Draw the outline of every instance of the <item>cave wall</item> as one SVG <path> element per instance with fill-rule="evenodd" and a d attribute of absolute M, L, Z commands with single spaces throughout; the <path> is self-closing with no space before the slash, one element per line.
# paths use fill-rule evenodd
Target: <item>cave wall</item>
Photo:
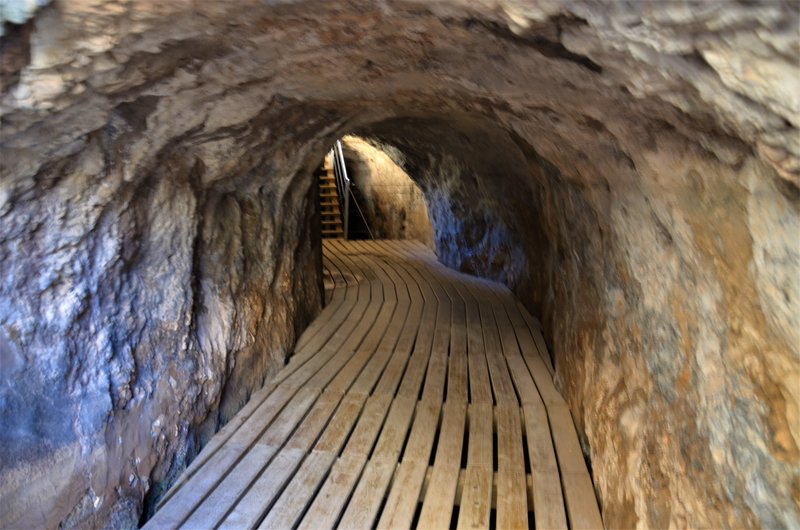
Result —
<path fill-rule="evenodd" d="M 26 25 L 8 28 L 3 39 L 0 163 L 0 386 L 6 454 L 0 456 L 0 521 L 4 526 L 123 525 L 135 521 L 202 443 L 281 362 L 294 338 L 319 307 L 319 253 L 312 171 L 334 140 L 349 130 L 387 144 L 425 193 L 439 258 L 451 266 L 507 282 L 542 321 L 557 366 L 557 382 L 568 401 L 592 466 L 605 523 L 611 527 L 800 527 L 800 335 L 800 267 L 798 193 L 800 90 L 797 3 L 573 2 L 349 2 L 203 2 L 60 2 L 40 9 Z"/>
<path fill-rule="evenodd" d="M 616 169 L 611 176 L 636 171 L 636 179 L 605 177 L 591 183 L 564 174 L 519 137 L 490 124 L 447 116 L 447 120 L 392 120 L 367 129 L 404 155 L 396 157 L 423 183 L 434 228 L 437 257 L 453 268 L 506 282 L 543 322 L 546 338 L 556 363 L 556 383 L 569 402 L 589 455 L 606 525 L 613 527 L 792 527 L 797 519 L 798 404 L 797 299 L 800 194 L 763 162 L 743 148 L 736 164 L 725 164 L 670 128 L 650 130 L 635 126 L 616 137 L 628 144 L 631 160 L 591 152 L 595 162 Z M 447 134 L 454 121 L 459 134 Z"/>
<path fill-rule="evenodd" d="M 552 253 L 545 268 L 531 267 L 532 276 L 519 284 L 518 291 L 526 300 L 538 300 L 548 338 L 557 360 L 557 382 L 579 414 L 574 416 L 589 440 L 596 484 L 604 497 L 605 519 L 620 528 L 643 523 L 650 527 L 790 527 L 797 523 L 798 362 L 795 317 L 798 216 L 797 197 L 767 165 L 744 152 L 739 164 L 722 164 L 685 138 L 659 133 L 659 139 L 634 151 L 633 162 L 642 179 L 623 193 L 611 194 L 602 186 L 587 193 L 602 198 L 602 208 L 579 186 L 566 182 L 544 165 L 538 200 L 546 212 L 544 224 Z"/>
<path fill-rule="evenodd" d="M 349 134 L 342 139 L 342 149 L 346 160 L 348 173 L 363 201 L 359 206 L 374 237 L 386 239 L 414 239 L 434 248 L 433 232 L 423 193 L 417 184 L 378 146 L 373 145 L 367 140 Z"/>
<path fill-rule="evenodd" d="M 101 123 L 87 125 L 85 116 L 72 116 L 70 123 L 87 127 L 49 160 L 27 156 L 37 145 L 3 157 L 5 168 L 27 162 L 26 169 L 4 175 L 0 255 L 4 277 L 0 289 L 0 424 L 0 446 L 0 522 L 10 528 L 134 526 L 203 445 L 285 361 L 297 336 L 321 307 L 320 285 L 321 263 L 318 202 L 310 165 L 280 161 L 298 153 L 314 158 L 304 143 L 276 142 L 261 121 L 267 113 L 300 131 L 304 125 L 279 102 L 232 131 L 213 112 L 196 121 L 187 107 L 193 102 L 147 95 L 130 102 L 110 101 Z M 36 143 L 47 123 L 36 123 L 30 138 Z"/>
<path fill-rule="evenodd" d="M 716 527 L 793 526 L 795 518 L 798 407 L 798 375 L 793 302 L 797 294 L 798 193 L 769 167 L 743 149 L 736 164 L 725 165 L 670 128 L 650 130 L 634 127 L 621 139 L 629 144 L 630 161 L 593 152 L 595 162 L 618 168 L 612 175 L 636 169 L 637 179 L 622 181 L 608 176 L 593 184 L 564 174 L 519 138 L 481 123 L 458 123 L 459 135 L 447 137 L 448 123 L 429 121 L 393 122 L 374 131 L 407 154 L 428 190 L 439 258 L 454 268 L 504 281 L 543 319 L 546 336 L 556 362 L 556 378 L 584 435 L 607 525 L 614 527 Z M 539 212 L 535 218 L 527 214 L 533 204 Z M 435 150 L 428 147 L 434 137 L 440 139 Z"/>

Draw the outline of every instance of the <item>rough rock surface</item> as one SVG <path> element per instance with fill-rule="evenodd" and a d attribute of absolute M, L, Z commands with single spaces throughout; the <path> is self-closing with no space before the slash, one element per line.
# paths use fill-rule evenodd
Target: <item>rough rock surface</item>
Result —
<path fill-rule="evenodd" d="M 319 303 L 317 248 L 307 230 L 313 223 L 312 171 L 332 140 L 351 130 L 394 147 L 398 160 L 426 193 L 439 255 L 446 263 L 507 281 L 542 319 L 557 365 L 557 378 L 583 435 L 606 525 L 613 527 L 800 527 L 800 192 L 800 100 L 798 4 L 790 1 L 734 2 L 461 1 L 419 2 L 95 1 L 76 0 L 43 7 L 25 27 L 7 28 L 3 42 L 2 141 L 0 184 L 0 395 L 4 452 L 0 461 L 0 508 L 3 526 L 129 523 L 210 432 L 265 377 Z"/>
<path fill-rule="evenodd" d="M 368 140 L 350 135 L 342 138 L 342 147 L 347 166 L 348 175 L 354 183 L 363 202 L 359 205 L 374 238 L 397 239 L 415 239 L 433 248 L 434 243 L 433 231 L 422 191 L 411 178 L 383 149 L 389 150 L 391 146 L 372 145 Z M 403 156 L 398 153 L 397 158 Z"/>

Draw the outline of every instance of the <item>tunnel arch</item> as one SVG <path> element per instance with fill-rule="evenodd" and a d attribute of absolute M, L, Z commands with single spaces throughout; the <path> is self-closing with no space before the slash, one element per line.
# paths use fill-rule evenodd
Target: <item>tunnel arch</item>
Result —
<path fill-rule="evenodd" d="M 131 520 L 201 445 L 283 361 L 295 337 L 320 306 L 319 259 L 312 224 L 311 171 L 333 140 L 351 130 L 393 147 L 426 193 L 434 222 L 438 256 L 448 265 L 507 282 L 541 319 L 557 364 L 557 378 L 590 455 L 607 525 L 769 526 L 797 524 L 798 438 L 798 328 L 797 171 L 798 75 L 790 60 L 797 51 L 797 6 L 789 2 L 719 6 L 575 3 L 466 5 L 460 2 L 332 5 L 314 2 L 226 4 L 208 2 L 162 5 L 144 2 L 119 9 L 105 3 L 54 4 L 34 14 L 32 31 L 7 34 L 30 46 L 2 91 L 3 119 L 0 254 L 4 265 L 0 344 L 6 369 L 0 389 L 8 432 L 2 442 L 23 464 L 0 466 L 5 477 L 36 476 L 33 499 L 45 499 L 42 523 Z M 30 505 L 11 478 L 2 493 L 7 513 L 24 514 Z M 63 404 L 35 398 L 39 417 L 22 414 L 27 400 L 54 387 L 66 397 Z M 54 461 L 63 468 L 58 495 L 49 494 L 43 478 Z"/>

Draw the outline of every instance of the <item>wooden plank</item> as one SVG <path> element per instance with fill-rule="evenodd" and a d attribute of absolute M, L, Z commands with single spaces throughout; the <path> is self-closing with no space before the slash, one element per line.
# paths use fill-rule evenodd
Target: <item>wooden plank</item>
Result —
<path fill-rule="evenodd" d="M 267 529 L 284 530 L 290 528 L 294 528 L 322 482 L 336 459 L 336 453 L 321 451 L 314 451 L 308 455 L 299 469 L 259 526 L 259 529 Z"/>
<path fill-rule="evenodd" d="M 237 503 L 227 516 L 225 511 L 210 512 L 207 519 L 198 518 L 193 524 L 190 520 L 185 526 L 189 528 L 212 528 L 222 516 L 226 516 L 218 528 L 234 530 L 242 528 L 253 528 L 266 512 L 281 490 L 298 468 L 306 454 L 305 450 L 283 448 L 273 459 L 268 466 Z"/>
<path fill-rule="evenodd" d="M 299 449 L 307 451 L 311 448 L 339 406 L 343 399 L 344 395 L 339 393 L 326 390 L 317 400 L 311 410 L 291 436 L 291 437 L 284 447 L 292 449 Z M 365 397 L 358 396 L 357 400 L 362 401 Z"/>
<path fill-rule="evenodd" d="M 514 321 L 514 327 L 525 328 L 529 331 L 536 345 L 539 354 L 552 377 L 554 373 L 553 363 L 542 335 L 542 328 L 541 324 L 537 318 L 531 315 L 522 303 L 517 301 L 510 301 L 507 306 L 509 313 Z"/>
<path fill-rule="evenodd" d="M 521 355 L 516 333 L 507 314 L 508 306 L 498 299 L 494 306 L 495 315 L 505 356 L 516 388 L 523 406 L 524 426 L 527 443 L 527 449 L 531 465 L 532 499 L 535 528 L 566 528 L 566 517 L 555 454 L 550 435 L 546 410 L 532 377 Z"/>
<path fill-rule="evenodd" d="M 468 399 L 469 393 L 467 352 L 466 319 L 464 300 L 451 283 L 447 282 L 444 287 L 450 297 L 452 310 L 450 352 L 448 361 L 447 402 L 465 403 Z"/>
<path fill-rule="evenodd" d="M 349 276 L 348 284 L 343 293 L 344 298 L 342 302 L 335 310 L 331 309 L 326 320 L 322 321 L 311 337 L 295 347 L 295 355 L 296 359 L 306 358 L 326 345 L 333 335 L 344 322 L 348 321 L 360 295 L 368 292 L 368 286 L 364 289 L 365 282 L 357 282 L 355 279 L 358 275 L 358 269 L 351 263 L 349 259 L 338 256 L 330 256 L 331 260 L 336 262 Z"/>
<path fill-rule="evenodd" d="M 325 292 L 328 297 L 325 306 L 317 317 L 304 331 L 298 339 L 294 350 L 303 349 L 311 338 L 312 338 L 327 325 L 330 319 L 338 313 L 339 308 L 346 298 L 347 284 L 345 275 L 339 269 L 335 261 L 331 260 L 329 256 L 323 256 L 324 266 L 324 274 L 328 275 L 333 281 L 333 285 L 330 291 Z"/>
<path fill-rule="evenodd" d="M 497 422 L 498 465 L 497 482 L 497 527 L 505 529 L 528 529 L 528 512 L 525 470 L 519 409 L 517 405 L 498 404 L 495 411 Z"/>
<path fill-rule="evenodd" d="M 373 307 L 380 305 L 378 309 L 378 314 L 373 325 L 363 340 L 358 346 L 358 351 L 368 352 L 372 353 L 376 350 L 392 318 L 397 302 L 397 295 L 394 284 L 381 265 L 375 258 L 369 257 L 366 261 L 369 263 L 371 268 L 375 273 L 382 287 L 381 291 L 374 297 L 370 304 Z"/>
<path fill-rule="evenodd" d="M 461 456 L 466 419 L 466 404 L 461 402 L 449 401 L 443 405 L 442 425 L 429 487 L 424 498 L 418 528 L 449 528 L 454 504 L 460 468 Z"/>
<path fill-rule="evenodd" d="M 266 427 L 291 396 L 305 382 L 333 356 L 335 349 L 329 347 L 323 354 L 314 356 L 312 362 L 305 362 L 312 357 L 313 348 L 309 348 L 309 354 L 296 361 L 294 366 L 288 366 L 277 374 L 274 382 L 256 393 L 238 415 L 209 442 L 162 501 L 161 507 L 178 491 L 204 466 L 211 460 L 222 445 L 228 442 L 248 447 L 253 441 Z M 369 288 L 361 287 L 349 297 L 348 306 L 342 309 L 342 319 L 346 318 L 358 302 L 358 296 L 362 298 L 369 294 Z M 342 333 L 342 328 L 351 329 L 336 323 L 337 332 Z M 198 492 L 186 495 L 197 496 Z"/>
<path fill-rule="evenodd" d="M 404 452 L 402 461 L 391 489 L 378 524 L 378 528 L 410 528 L 415 514 L 427 468 L 434 439 L 437 428 L 441 402 L 423 402 L 418 404 L 413 426 Z"/>
<path fill-rule="evenodd" d="M 367 399 L 365 394 L 348 393 L 342 400 L 332 418 L 317 441 L 314 447 L 315 451 L 323 451 L 338 454 L 356 422 L 363 406 Z"/>
<path fill-rule="evenodd" d="M 536 343 L 539 354 L 552 377 L 554 374 L 554 368 L 552 362 L 552 360 L 541 332 L 539 328 L 534 327 L 530 327 L 531 333 Z"/>
<path fill-rule="evenodd" d="M 380 310 L 383 299 L 383 283 L 376 278 L 359 286 L 359 298 L 353 310 L 353 314 L 360 317 L 356 319 L 348 319 L 347 323 L 352 325 L 340 327 L 327 342 L 326 347 L 333 347 L 346 350 L 355 350 L 370 330 Z"/>
<path fill-rule="evenodd" d="M 494 313 L 503 352 L 512 380 L 522 404 L 533 402 L 541 403 L 541 398 L 521 354 L 516 334 L 503 305 L 499 299 L 493 305 Z"/>
<path fill-rule="evenodd" d="M 335 414 L 315 445 L 314 450 L 306 459 L 300 469 L 277 500 L 262 524 L 263 527 L 278 528 L 288 528 L 294 526 L 324 481 L 332 464 L 358 419 L 363 405 L 368 418 L 364 421 L 370 422 L 375 414 L 387 405 L 387 400 L 378 398 L 370 398 L 365 406 L 367 399 L 365 394 L 348 394 L 342 400 Z M 364 429 L 362 425 L 362 440 Z"/>
<path fill-rule="evenodd" d="M 469 429 L 468 446 L 468 456 L 467 465 L 484 465 L 493 466 L 493 405 L 484 403 L 470 404 L 468 410 Z"/>
<path fill-rule="evenodd" d="M 407 352 L 393 352 L 402 332 L 407 329 L 407 322 L 411 301 L 406 284 L 389 263 L 380 264 L 393 283 L 397 297 L 397 303 L 394 314 L 375 352 L 369 362 L 353 385 L 353 390 L 368 392 L 372 391 L 378 379 L 393 355 L 406 358 L 410 353 L 410 345 Z M 416 327 L 415 323 L 408 323 L 408 327 Z M 399 382 L 399 371 L 397 374 Z"/>
<path fill-rule="evenodd" d="M 185 526 L 192 527 L 214 524 L 225 514 L 258 476 L 261 471 L 298 425 L 317 398 L 320 393 L 314 389 L 304 387 L 287 404 L 254 446 L 250 447 L 241 460 L 222 480 L 219 485 L 204 498 L 202 503 L 185 522 Z"/>
<path fill-rule="evenodd" d="M 437 300 L 438 310 L 437 308 L 436 325 L 431 350 L 435 354 L 448 354 L 450 343 L 451 307 L 451 301 L 441 283 L 441 278 L 433 274 L 429 269 L 425 268 L 420 271 L 431 287 Z"/>
<path fill-rule="evenodd" d="M 533 484 L 534 510 L 536 528 L 567 528 L 567 520 L 563 500 L 563 496 L 555 454 L 551 438 L 547 416 L 542 402 L 531 401 L 523 405 L 526 436 Z"/>
<path fill-rule="evenodd" d="M 398 391 L 398 395 L 416 400 L 426 372 L 431 350 L 436 323 L 436 316 L 438 309 L 438 303 L 427 281 L 418 274 L 413 268 L 406 265 L 401 265 L 417 284 L 423 297 L 422 316 L 419 326 L 413 352 L 400 387 Z"/>
<path fill-rule="evenodd" d="M 249 447 L 263 434 L 294 396 L 302 378 L 298 377 L 295 381 L 284 382 L 267 397 L 264 401 L 231 436 L 227 441 L 226 445 L 235 444 L 244 447 Z M 301 377 L 304 373 L 299 373 Z"/>
<path fill-rule="evenodd" d="M 217 525 L 239 497 L 261 473 L 277 451 L 276 447 L 258 444 L 250 449 L 213 492 L 207 496 L 192 514 L 181 526 L 188 528 L 198 528 L 202 526 L 212 527 Z"/>
<path fill-rule="evenodd" d="M 346 358 L 334 356 L 346 342 L 351 331 L 361 323 L 361 317 L 369 301 L 370 293 L 370 286 L 363 282 L 358 288 L 355 302 L 348 314 L 350 315 L 345 324 L 336 324 L 336 330 L 323 347 L 315 353 L 310 345 L 308 353 L 297 356 L 297 362 L 289 365 L 276 375 L 276 379 L 295 389 L 309 379 L 309 375 L 323 369 L 322 377 L 336 370 Z M 310 384 L 314 384 L 313 380 Z"/>
<path fill-rule="evenodd" d="M 349 334 L 342 333 L 343 340 L 338 344 L 332 339 L 330 343 L 336 345 L 338 352 L 330 362 L 316 373 L 305 385 L 321 388 L 330 383 L 344 367 L 349 368 L 337 382 L 337 387 L 332 389 L 341 391 L 348 387 L 351 382 L 360 371 L 368 357 L 360 356 L 353 359 L 355 351 L 364 338 L 376 324 L 376 320 L 379 313 L 379 308 L 383 301 L 383 284 L 379 281 L 372 281 L 367 285 L 370 292 L 369 302 L 359 299 L 358 306 L 353 310 L 356 312 L 361 311 L 361 318 Z"/>
<path fill-rule="evenodd" d="M 366 456 L 362 454 L 344 453 L 334 464 L 330 474 L 300 523 L 298 528 L 302 530 L 311 529 L 333 528 L 336 524 L 348 498 L 357 481 L 366 462 Z"/>
<path fill-rule="evenodd" d="M 464 487 L 461 500 L 457 528 L 488 528 L 491 508 L 493 468 L 493 406 L 489 403 L 470 404 L 469 411 L 469 423 L 468 456 Z"/>
<path fill-rule="evenodd" d="M 403 446 L 415 410 L 416 400 L 399 396 L 393 400 L 379 439 L 376 445 L 372 458 L 397 461 Z"/>
<path fill-rule="evenodd" d="M 408 275 L 402 267 L 396 266 L 395 269 L 406 284 L 411 302 L 406 322 L 395 347 L 395 351 L 388 363 L 374 391 L 377 394 L 394 394 L 400 381 L 412 351 L 423 315 L 421 308 L 424 302 L 418 286 Z"/>
<path fill-rule="evenodd" d="M 342 517 L 338 525 L 340 528 L 349 529 L 372 528 L 385 492 L 388 488 L 397 466 L 396 460 L 390 459 L 381 459 L 371 458 L 367 464 Z"/>
<path fill-rule="evenodd" d="M 357 527 L 371 526 L 377 513 L 393 473 L 415 409 L 416 397 L 406 397 L 399 395 L 393 401 L 382 431 L 375 447 L 370 463 L 364 471 L 363 482 L 370 487 L 360 485 L 355 490 L 349 505 L 342 518 L 342 527 Z M 403 377 L 403 384 L 408 387 L 407 382 L 409 378 L 416 379 L 418 374 L 414 371 L 407 371 Z M 422 300 L 416 297 L 417 304 Z"/>
<path fill-rule="evenodd" d="M 266 429 L 289 401 L 297 390 L 294 385 L 284 383 L 280 385 L 260 403 L 244 422 L 237 422 L 236 429 L 231 431 L 227 437 L 216 440 L 216 451 L 210 452 L 206 459 L 197 465 L 195 472 L 177 488 L 173 488 L 173 493 L 170 498 L 156 513 L 152 519 L 160 526 L 169 527 L 168 521 L 175 521 L 175 525 L 180 524 L 225 476 L 229 470 Z M 235 452 L 237 458 L 231 459 L 231 452 Z"/>
<path fill-rule="evenodd" d="M 602 521 L 590 477 L 588 473 L 570 412 L 567 406 L 563 405 L 548 405 L 547 410 L 560 470 L 570 524 L 572 528 L 602 528 Z"/>
<path fill-rule="evenodd" d="M 484 348 L 483 335 L 478 305 L 466 287 L 462 285 L 457 284 L 458 289 L 465 301 L 467 336 L 468 349 L 467 350 L 470 394 L 470 403 L 493 403 L 490 381 Z"/>
<path fill-rule="evenodd" d="M 310 387 L 301 389 L 287 404 L 271 425 L 257 441 L 258 444 L 268 445 L 278 447 L 282 446 L 312 406 L 320 394 L 319 390 Z"/>
<path fill-rule="evenodd" d="M 480 312 L 484 338 L 485 352 L 495 398 L 498 403 L 506 403 L 518 405 L 517 397 L 508 369 L 503 352 L 498 330 L 490 300 L 483 298 L 480 302 Z"/>
<path fill-rule="evenodd" d="M 521 353 L 528 367 L 543 401 L 548 407 L 551 403 L 555 405 L 563 404 L 564 401 L 554 384 L 549 372 L 541 358 L 538 354 L 538 350 L 532 350 L 528 348 L 521 348 Z M 525 335 L 530 333 L 528 329 L 522 330 L 516 327 L 515 331 L 518 337 L 525 337 Z M 520 340 L 521 346 L 524 342 Z"/>
<path fill-rule="evenodd" d="M 206 496 L 209 492 L 213 490 L 226 475 L 227 471 L 236 464 L 245 449 L 239 446 L 228 445 L 221 448 L 203 469 L 201 473 L 196 474 L 191 481 L 191 486 L 182 488 L 160 509 L 154 515 L 146 524 L 146 528 L 156 529 L 177 528 L 192 512 Z"/>
<path fill-rule="evenodd" d="M 425 277 L 432 289 L 437 301 L 437 312 L 430 357 L 422 397 L 423 401 L 433 401 L 441 403 L 444 398 L 444 392 L 447 370 L 452 316 L 450 299 L 436 277 L 426 270 L 422 270 L 421 274 Z"/>
<path fill-rule="evenodd" d="M 416 403 L 416 394 L 422 374 L 417 370 L 408 369 L 404 375 L 400 393 L 393 402 L 370 463 L 365 470 L 362 480 L 371 487 L 357 487 L 347 509 L 342 517 L 342 526 L 347 527 L 357 527 L 370 526 L 374 520 L 392 475 L 410 424 Z M 423 296 L 415 295 L 414 300 L 417 308 L 425 301 L 431 297 L 430 289 L 411 271 L 406 268 L 397 268 L 398 273 L 408 282 L 414 282 Z M 417 349 L 411 362 L 425 354 Z M 404 394 L 403 388 L 414 390 Z"/>
<path fill-rule="evenodd" d="M 275 381 L 263 389 L 204 451 L 188 479 L 183 479 L 153 520 L 161 527 L 194 526 L 252 527 L 260 522 L 264 528 L 321 527 L 409 527 L 421 500 L 419 527 L 488 527 L 491 507 L 496 507 L 498 528 L 526 527 L 530 504 L 537 529 L 603 525 L 568 408 L 553 384 L 547 361 L 540 354 L 540 333 L 517 307 L 505 288 L 492 282 L 469 277 L 442 267 L 428 250 L 417 243 L 374 241 L 325 241 L 326 265 L 337 270 L 329 306 L 337 302 L 338 312 L 323 313 L 324 322 L 299 342 L 300 350 Z M 460 470 L 463 432 L 468 421 L 467 470 Z M 497 473 L 492 472 L 493 417 L 497 426 Z M 442 422 L 433 468 L 428 466 L 441 410 Z M 531 460 L 531 476 L 525 479 L 524 450 Z M 460 505 L 458 521 L 451 521 L 454 505 Z M 410 428 L 401 464 L 397 464 Z"/>
<path fill-rule="evenodd" d="M 216 524 L 250 486 L 297 425 L 316 399 L 318 392 L 311 389 L 302 389 L 286 406 L 254 446 L 250 447 L 241 460 L 222 480 L 219 485 L 204 498 L 202 503 L 185 522 L 186 527 L 195 527 Z"/>
<path fill-rule="evenodd" d="M 376 463 L 365 469 L 366 483 L 375 486 L 371 488 L 356 488 L 347 510 L 342 517 L 346 525 L 360 526 L 368 520 L 370 525 L 376 515 L 400 452 L 414 412 L 419 384 L 414 382 L 422 378 L 418 370 L 408 369 L 404 375 L 397 398 L 393 401 L 371 459 Z M 399 273 L 409 281 L 415 281 L 424 297 L 414 296 L 417 305 L 425 299 L 425 295 L 430 298 L 431 294 L 413 273 L 413 271 L 398 269 Z M 413 396 L 404 395 L 403 388 L 413 389 Z M 423 355 L 420 350 L 416 350 L 411 362 Z"/>
<path fill-rule="evenodd" d="M 297 355 L 301 355 L 307 351 L 315 352 L 325 347 L 337 347 L 346 340 L 350 332 L 360 321 L 359 317 L 363 316 L 364 309 L 369 303 L 371 295 L 371 281 L 361 281 L 354 285 L 356 296 L 349 295 L 344 310 L 331 317 L 326 326 L 326 332 L 317 335 L 301 348 L 296 349 Z M 337 256 L 340 262 L 349 266 L 354 276 L 367 276 L 368 271 L 361 261 L 342 256 Z"/>
<path fill-rule="evenodd" d="M 409 312 L 411 301 L 405 284 L 391 267 L 387 267 L 387 271 L 395 284 L 398 300 L 394 315 L 375 353 L 371 358 L 353 385 L 353 390 L 360 392 L 371 392 L 392 357 L 396 355 L 404 359 L 410 354 L 411 347 L 409 346 L 407 351 L 397 351 L 395 348 L 402 333 L 416 324 L 408 323 Z M 395 372 L 399 382 L 399 370 Z"/>
<path fill-rule="evenodd" d="M 300 464 L 304 456 L 313 444 L 340 402 L 343 395 L 326 391 L 315 403 L 312 409 L 283 448 L 241 499 L 223 522 L 223 527 L 232 528 L 253 527 L 263 515 L 268 507 Z M 215 519 L 209 518 L 206 524 L 210 525 Z"/>
<path fill-rule="evenodd" d="M 223 428 L 212 437 L 158 504 L 158 510 L 196 474 L 198 470 L 206 464 L 213 455 L 217 452 L 264 401 L 271 392 L 277 385 L 270 384 L 257 391 L 252 395 L 250 400 L 235 417 L 230 420 Z"/>
<path fill-rule="evenodd" d="M 344 449 L 344 454 L 357 454 L 366 456 L 370 453 L 382 425 L 391 401 L 391 396 L 383 395 L 374 395 L 369 397 L 365 405 L 362 413 Z M 320 441 L 318 448 L 323 444 Z"/>
<path fill-rule="evenodd" d="M 493 470 L 491 465 L 468 466 L 465 473 L 464 486 L 459 506 L 458 529 L 489 528 L 491 507 Z"/>

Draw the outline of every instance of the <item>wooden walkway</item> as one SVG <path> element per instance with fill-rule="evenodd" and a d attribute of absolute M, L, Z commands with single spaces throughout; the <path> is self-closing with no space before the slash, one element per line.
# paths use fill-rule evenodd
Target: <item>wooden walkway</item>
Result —
<path fill-rule="evenodd" d="M 602 521 L 570 413 L 552 382 L 552 370 L 537 321 L 527 313 L 504 286 L 448 270 L 421 244 L 409 241 L 354 241 L 328 240 L 324 242 L 327 306 L 298 341 L 294 355 L 271 383 L 253 395 L 250 401 L 206 446 L 166 496 L 147 528 L 480 528 L 602 528 Z"/>

